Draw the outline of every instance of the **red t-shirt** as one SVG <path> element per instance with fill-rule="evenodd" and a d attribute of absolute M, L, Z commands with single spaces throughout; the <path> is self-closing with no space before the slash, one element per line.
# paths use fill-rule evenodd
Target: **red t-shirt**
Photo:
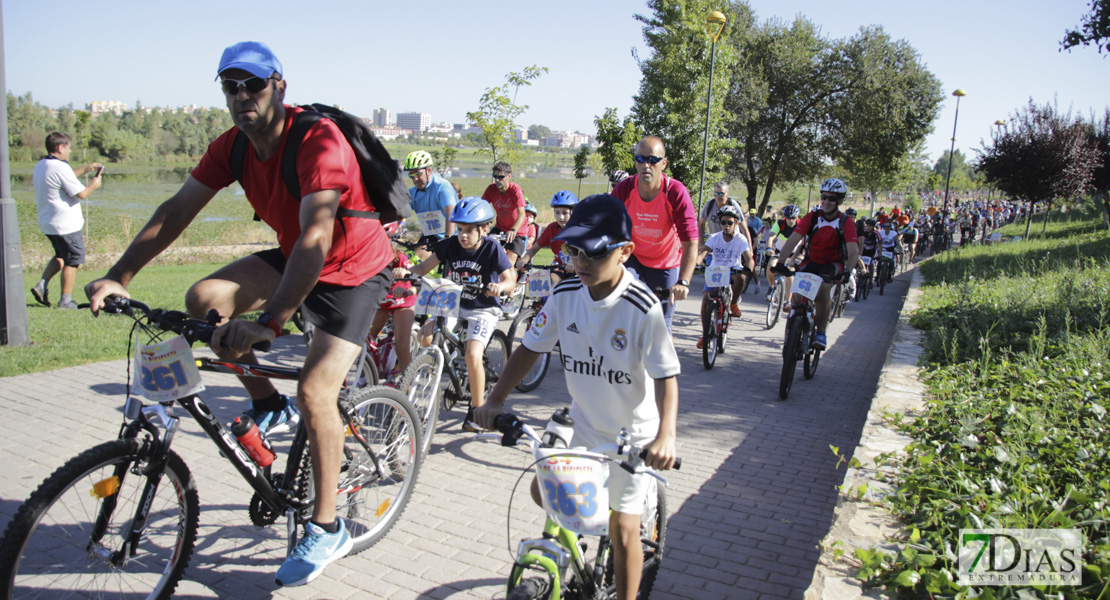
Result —
<path fill-rule="evenodd" d="M 523 210 L 526 204 L 522 190 L 518 184 L 510 182 L 508 189 L 503 195 L 495 184 L 490 184 L 481 196 L 490 203 L 497 213 L 496 227 L 503 232 L 512 230 L 517 218 L 517 209 Z"/>
<path fill-rule="evenodd" d="M 297 167 L 302 196 L 329 189 L 341 191 L 340 206 L 356 210 L 375 210 L 368 198 L 355 155 L 336 125 L 327 118 L 320 120 L 309 129 L 298 150 Z M 288 258 L 301 234 L 299 215 L 301 199 L 292 197 L 282 179 L 281 160 L 294 115 L 304 110 L 287 106 L 285 128 L 277 150 L 265 161 L 258 160 L 252 144 L 248 143 L 243 170 L 243 187 L 249 202 L 263 222 L 275 230 L 283 255 Z M 378 219 L 349 218 L 335 219 L 332 242 L 319 277 L 318 282 L 350 287 L 358 285 L 380 272 L 394 259 L 394 251 Z M 190 176 L 211 189 L 221 189 L 236 181 L 230 167 L 230 154 L 238 129 L 232 128 L 214 140 Z"/>
<path fill-rule="evenodd" d="M 555 236 L 562 232 L 563 228 L 559 226 L 557 222 L 553 222 L 546 227 L 534 244 L 539 247 L 546 247 L 550 248 L 554 255 L 554 262 L 563 265 L 567 262 L 562 254 L 562 250 L 564 243 L 562 240 L 553 240 Z"/>
<path fill-rule="evenodd" d="M 837 231 L 842 213 L 838 212 L 837 216 L 831 221 L 826 221 L 821 212 L 809 212 L 799 220 L 793 232 L 810 237 L 810 247 L 807 259 L 818 264 L 841 262 L 845 257 L 840 257 L 840 238 Z M 844 236 L 845 244 L 857 243 L 857 234 L 854 222 L 851 218 L 846 218 L 844 226 Z"/>
<path fill-rule="evenodd" d="M 696 240 L 699 234 L 695 211 L 687 189 L 681 182 L 664 175 L 661 190 L 656 198 L 640 199 L 636 185 L 638 176 L 627 178 L 614 188 L 612 195 L 623 201 L 632 221 L 632 240 L 636 245 L 634 255 L 644 267 L 659 269 L 668 269 L 680 266 L 682 255 L 681 243 Z"/>
<path fill-rule="evenodd" d="M 535 243 L 538 230 L 538 226 L 534 223 L 530 224 L 526 221 L 519 232 L 521 236 L 528 238 L 528 243 L 529 247 Z"/>

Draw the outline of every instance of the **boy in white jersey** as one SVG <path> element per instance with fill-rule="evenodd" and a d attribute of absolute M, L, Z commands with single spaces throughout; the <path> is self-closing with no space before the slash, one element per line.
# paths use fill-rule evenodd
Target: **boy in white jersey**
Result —
<path fill-rule="evenodd" d="M 506 396 L 535 363 L 539 353 L 550 352 L 558 342 L 572 402 L 571 413 L 576 425 L 571 445 L 590 447 L 613 442 L 622 426 L 628 430 L 634 443 L 647 448 L 646 464 L 660 471 L 674 466 L 678 394 L 677 377 L 680 365 L 656 295 L 623 267 L 635 248 L 631 240 L 631 220 L 621 200 L 607 194 L 598 194 L 581 201 L 557 239 L 563 240 L 579 277 L 560 282 L 509 361 L 484 405 L 474 411 L 473 420 L 489 430 L 496 416 L 503 412 Z M 609 482 L 610 504 L 610 535 L 613 542 L 618 598 L 634 598 L 639 585 L 643 561 L 639 527 L 647 488 L 646 475 L 633 476 L 621 469 L 611 469 Z M 532 496 L 540 504 L 538 485 L 533 481 Z"/>
<path fill-rule="evenodd" d="M 742 315 L 739 304 L 746 277 L 754 268 L 751 249 L 746 238 L 737 232 L 741 222 L 741 214 L 736 208 L 727 205 L 718 211 L 718 220 L 723 230 L 711 235 L 699 248 L 699 261 L 703 259 L 709 251 L 712 251 L 712 261 L 705 264 L 710 265 L 725 265 L 733 269 L 739 267 L 744 270 L 730 270 L 730 282 L 732 290 L 732 297 L 729 309 L 732 316 L 738 318 Z M 708 284 L 703 292 L 700 311 L 703 330 L 706 321 L 709 295 Z M 703 340 L 700 337 L 696 347 L 702 348 Z"/>

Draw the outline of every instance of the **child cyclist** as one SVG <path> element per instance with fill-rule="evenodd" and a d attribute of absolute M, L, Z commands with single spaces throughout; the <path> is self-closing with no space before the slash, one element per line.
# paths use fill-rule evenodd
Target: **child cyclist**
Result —
<path fill-rule="evenodd" d="M 712 260 L 707 265 L 726 265 L 733 269 L 740 267 L 744 270 L 730 270 L 730 283 L 732 290 L 732 299 L 729 309 L 732 316 L 738 318 L 742 315 L 739 304 L 746 277 L 754 268 L 751 249 L 745 237 L 738 232 L 738 227 L 746 225 L 738 225 L 741 221 L 741 212 L 732 206 L 726 205 L 718 210 L 717 217 L 722 230 L 711 235 L 699 248 L 699 261 L 703 259 L 709 251 L 712 251 Z M 709 296 L 707 285 L 701 299 L 701 316 L 703 327 L 706 321 Z M 704 340 L 700 337 L 696 347 L 701 348 Z"/>
<path fill-rule="evenodd" d="M 575 427 L 571 447 L 592 447 L 613 442 L 622 427 L 629 429 L 633 443 L 647 447 L 646 465 L 658 470 L 670 469 L 674 464 L 680 364 L 663 316 L 662 305 L 649 288 L 623 267 L 635 248 L 631 240 L 631 220 L 622 202 L 608 193 L 589 196 L 577 205 L 565 228 L 558 235 L 579 276 L 559 283 L 510 359 L 485 404 L 473 413 L 473 420 L 482 427 L 492 428 L 496 416 L 503 412 L 506 396 L 536 361 L 539 353 L 549 352 L 560 343 Z M 619 468 L 611 468 L 609 478 L 610 508 L 610 534 L 613 544 L 618 598 L 635 598 L 644 561 L 640 539 L 640 518 L 648 487 L 646 474 L 634 476 Z M 533 480 L 532 497 L 540 504 L 538 484 Z"/>
<path fill-rule="evenodd" d="M 382 301 L 372 323 L 368 339 L 376 340 L 391 316 L 392 317 L 398 372 L 403 373 L 410 363 L 412 358 L 411 338 L 415 315 L 416 296 L 412 292 L 412 283 L 408 281 L 394 281 L 388 294 Z M 406 254 L 395 247 L 395 258 L 391 266 L 394 279 L 403 277 L 414 265 Z M 391 240 L 403 233 L 402 222 L 392 222 L 382 227 Z"/>
<path fill-rule="evenodd" d="M 434 243 L 429 258 L 412 269 L 413 274 L 423 276 L 442 263 L 448 278 L 457 283 L 469 282 L 476 278 L 485 291 L 480 295 L 465 290 L 461 296 L 459 317 L 467 321 L 465 356 L 473 408 L 480 406 L 484 400 L 485 372 L 482 363 L 484 351 L 501 315 L 499 295 L 513 292 L 516 281 L 515 272 L 502 246 L 487 236 L 496 217 L 493 207 L 486 201 L 476 197 L 466 197 L 457 204 L 451 216 L 451 221 L 456 223 L 456 236 Z M 421 331 L 421 345 L 430 346 L 434 320 L 428 320 Z M 450 319 L 446 326 L 453 328 L 455 323 Z"/>
<path fill-rule="evenodd" d="M 574 194 L 565 190 L 554 193 L 550 203 L 553 210 L 555 221 L 546 227 L 532 246 L 517 262 L 517 267 L 522 268 L 531 261 L 541 248 L 550 248 L 554 255 L 553 264 L 560 266 L 560 270 L 551 272 L 553 283 L 558 283 L 567 275 L 570 262 L 569 256 L 563 251 L 563 241 L 555 239 L 558 234 L 562 232 L 579 200 Z"/>
<path fill-rule="evenodd" d="M 526 219 L 526 223 L 522 228 L 520 234 L 525 240 L 525 246 L 526 250 L 535 244 L 538 234 L 538 227 L 535 220 L 538 215 L 538 209 L 530 203 L 527 203 L 525 207 Z"/>

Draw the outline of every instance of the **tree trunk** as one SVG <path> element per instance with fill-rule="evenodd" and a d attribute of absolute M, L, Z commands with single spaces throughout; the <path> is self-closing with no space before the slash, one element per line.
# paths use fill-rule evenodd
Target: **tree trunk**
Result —
<path fill-rule="evenodd" d="M 1048 206 L 1044 215 L 1044 220 L 1042 226 L 1042 239 L 1045 237 L 1049 213 L 1051 212 L 1052 206 L 1051 201 Z"/>
<path fill-rule="evenodd" d="M 1027 212 L 1026 220 L 1025 239 L 1029 238 L 1034 206 L 1034 201 L 1030 200 L 1029 204 L 1029 208 Z"/>
<path fill-rule="evenodd" d="M 1110 193 L 1104 192 L 1097 194 L 1101 197 L 1103 204 L 1104 208 L 1103 219 L 1104 227 L 1110 231 Z"/>

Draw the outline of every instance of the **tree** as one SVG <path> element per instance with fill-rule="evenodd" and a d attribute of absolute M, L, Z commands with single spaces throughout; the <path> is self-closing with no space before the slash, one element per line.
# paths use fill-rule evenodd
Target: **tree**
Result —
<path fill-rule="evenodd" d="M 1070 50 L 1074 47 L 1080 45 L 1086 46 L 1093 43 L 1100 54 L 1105 50 L 1110 53 L 1110 0 L 1092 0 L 1090 3 L 1091 9 L 1090 13 L 1083 17 L 1083 21 L 1078 29 L 1065 31 L 1065 36 L 1061 43 L 1061 50 Z"/>
<path fill-rule="evenodd" d="M 449 145 L 448 141 L 444 141 L 442 152 L 439 150 L 432 150 L 431 153 L 437 172 L 442 176 L 446 177 L 451 170 L 458 153 L 457 149 Z"/>
<path fill-rule="evenodd" d="M 582 180 L 588 176 L 586 172 L 588 162 L 590 154 L 590 149 L 588 145 L 583 144 L 574 157 L 574 175 L 578 182 L 578 195 L 581 196 L 581 188 Z"/>
<path fill-rule="evenodd" d="M 539 140 L 552 134 L 552 130 L 546 126 L 537 124 L 533 124 L 528 127 L 528 133 L 529 139 Z"/>
<path fill-rule="evenodd" d="M 548 71 L 547 67 L 529 66 L 524 69 L 522 73 L 511 72 L 505 77 L 506 83 L 500 86 L 487 88 L 479 100 L 478 110 L 467 113 L 467 119 L 481 130 L 482 147 L 478 151 L 490 155 L 494 162 L 505 160 L 511 164 L 517 163 L 522 155 L 519 142 L 512 135 L 513 130 L 517 128 L 516 119 L 528 109 L 528 105 L 518 105 L 515 100 L 521 86 L 530 86 L 532 81 Z"/>
<path fill-rule="evenodd" d="M 831 156 L 837 164 L 851 172 L 854 186 L 870 191 L 873 200 L 879 190 L 901 188 L 912 176 L 926 136 L 931 133 L 943 99 L 939 80 L 925 68 L 917 51 L 904 40 L 892 41 L 880 26 L 864 27 L 844 47 L 848 80 L 852 83 L 846 94 L 833 96 L 830 129 L 835 133 Z"/>
<path fill-rule="evenodd" d="M 1095 144 L 1096 150 L 1101 159 L 1101 163 L 1094 171 L 1091 185 L 1097 197 L 1101 200 L 1104 210 L 1104 225 L 1110 230 L 1110 108 L 1107 108 L 1100 119 L 1096 119 L 1092 113 L 1090 121 L 1087 125 L 1089 129 L 1089 135 Z"/>
<path fill-rule="evenodd" d="M 1036 202 L 1047 202 L 1050 206 L 1056 199 L 1076 197 L 1090 188 L 1096 170 L 1101 164 L 1096 142 L 1089 134 L 1091 130 L 1069 112 L 1061 113 L 1054 104 L 1038 106 L 1030 100 L 1028 105 L 1017 112 L 995 137 L 990 148 L 984 142 L 975 166 L 997 188 L 1014 198 L 1028 200 L 1030 218 Z M 1026 238 L 1029 234 L 1031 221 L 1028 217 L 1026 224 Z"/>
<path fill-rule="evenodd" d="M 626 116 L 623 123 L 619 120 L 616 108 L 606 108 L 602 116 L 595 116 L 594 123 L 597 128 L 596 138 L 600 145 L 596 154 L 600 157 L 602 170 L 607 174 L 611 174 L 619 170 L 634 171 L 633 151 L 634 147 L 642 136 L 642 131 L 630 116 Z"/>
<path fill-rule="evenodd" d="M 719 92 L 714 95 L 709 125 L 707 173 L 713 173 L 706 181 L 714 181 L 723 173 L 727 160 L 724 152 L 736 144 L 722 127 L 730 118 L 724 100 L 737 60 L 736 46 L 731 39 L 745 35 L 753 20 L 751 9 L 743 2 L 733 1 L 723 8 L 721 0 L 648 0 L 649 14 L 634 17 L 643 24 L 644 39 L 653 54 L 644 60 L 632 51 L 643 75 L 632 109 L 634 119 L 646 134 L 660 137 L 665 144 L 670 174 L 687 185 L 694 198 L 701 198 L 700 177 L 706 120 L 706 101 L 709 84 L 712 42 L 705 17 L 711 10 L 721 10 L 727 14 L 728 22 L 717 44 L 713 85 Z"/>
<path fill-rule="evenodd" d="M 761 26 L 753 27 L 750 35 L 733 39 L 740 57 L 725 104 L 731 115 L 725 127 L 729 135 L 740 141 L 740 147 L 729 153 L 728 173 L 740 178 L 747 191 L 747 207 L 763 212 L 775 187 L 785 188 L 797 182 L 812 181 L 825 169 L 830 139 L 829 117 L 835 96 L 846 94 L 851 83 L 846 77 L 845 54 L 840 45 L 822 37 L 816 25 L 799 16 L 788 27 L 783 21 L 771 20 Z M 756 200 L 760 187 L 763 191 L 762 200 Z"/>
<path fill-rule="evenodd" d="M 932 169 L 937 176 L 938 186 L 934 189 L 939 189 L 939 185 L 949 179 L 948 174 L 948 168 L 950 159 L 952 168 L 949 186 L 951 190 L 965 191 L 977 188 L 978 173 L 974 169 L 973 165 L 967 163 L 965 155 L 960 150 L 956 149 L 953 154 L 949 155 L 949 150 L 945 150 Z"/>

